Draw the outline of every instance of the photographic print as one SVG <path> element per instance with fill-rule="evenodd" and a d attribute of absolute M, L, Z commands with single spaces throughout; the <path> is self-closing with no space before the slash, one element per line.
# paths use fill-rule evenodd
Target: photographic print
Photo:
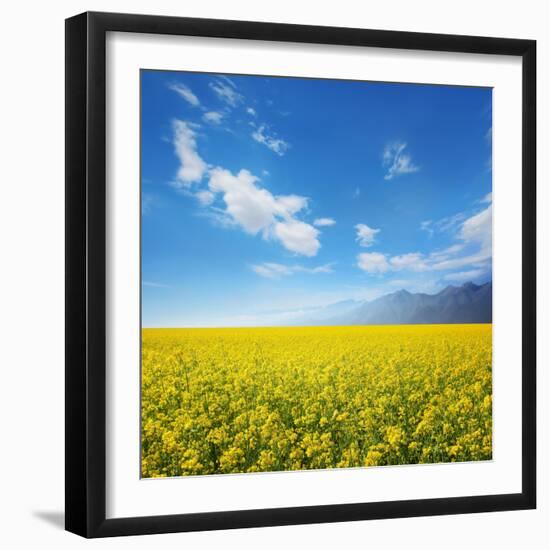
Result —
<path fill-rule="evenodd" d="M 492 88 L 149 70 L 141 70 L 141 477 L 146 478 L 481 461 L 492 459 Z"/>

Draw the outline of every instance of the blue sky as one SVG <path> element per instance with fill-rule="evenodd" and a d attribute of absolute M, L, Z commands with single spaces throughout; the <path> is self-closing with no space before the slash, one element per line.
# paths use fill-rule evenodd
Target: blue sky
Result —
<path fill-rule="evenodd" d="M 154 71 L 142 71 L 142 156 L 142 326 L 245 326 L 281 324 L 304 312 L 346 299 L 365 300 L 404 288 L 412 292 L 434 293 L 448 285 L 490 281 L 492 265 L 492 185 L 491 162 L 492 94 L 491 89 L 422 85 Z"/>

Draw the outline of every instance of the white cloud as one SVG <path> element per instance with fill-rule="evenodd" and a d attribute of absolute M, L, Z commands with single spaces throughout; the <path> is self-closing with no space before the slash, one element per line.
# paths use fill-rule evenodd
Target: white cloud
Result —
<path fill-rule="evenodd" d="M 275 235 L 282 243 L 287 250 L 310 257 L 316 255 L 320 247 L 320 243 L 318 239 L 319 231 L 311 225 L 291 218 L 290 220 L 276 223 L 273 230 Z"/>
<path fill-rule="evenodd" d="M 251 268 L 254 272 L 263 277 L 275 279 L 292 275 L 296 273 L 316 274 L 323 273 L 328 274 L 333 272 L 332 264 L 326 264 L 311 268 L 306 267 L 299 265 L 291 265 L 291 266 L 275 263 L 266 262 L 261 264 L 252 265 Z"/>
<path fill-rule="evenodd" d="M 377 273 L 384 273 L 390 270 L 391 267 L 387 260 L 385 255 L 375 252 L 370 253 L 361 253 L 357 256 L 358 264 L 357 264 L 359 268 L 368 273 L 374 274 Z"/>
<path fill-rule="evenodd" d="M 308 199 L 304 197 L 292 194 L 294 195 L 276 196 L 276 208 L 275 212 L 283 217 L 288 218 L 288 214 L 293 215 L 297 213 L 301 210 L 307 207 L 308 203 Z"/>
<path fill-rule="evenodd" d="M 390 263 L 393 269 L 397 270 L 424 271 L 428 270 L 429 268 L 422 254 L 417 252 L 413 253 L 409 253 L 401 255 L 394 256 L 390 259 Z"/>
<path fill-rule="evenodd" d="M 492 204 L 484 210 L 467 219 L 462 225 L 459 236 L 464 242 L 475 242 L 480 244 L 484 248 L 490 248 L 492 243 Z"/>
<path fill-rule="evenodd" d="M 371 228 L 365 224 L 358 224 L 354 227 L 357 231 L 356 239 L 362 247 L 369 247 L 374 243 L 376 234 L 380 232 L 380 229 L 375 229 Z"/>
<path fill-rule="evenodd" d="M 183 84 L 176 83 L 169 86 L 172 91 L 174 91 L 184 99 L 191 105 L 195 107 L 199 106 L 200 102 L 197 96 L 193 93 L 189 87 Z"/>
<path fill-rule="evenodd" d="M 258 178 L 246 170 L 241 170 L 236 176 L 226 169 L 216 168 L 211 172 L 209 183 L 210 190 L 215 193 L 223 193 L 223 199 L 226 204 L 226 213 L 249 234 L 256 234 L 269 228 L 274 222 L 274 215 L 276 208 L 276 200 L 270 192 L 254 185 Z"/>
<path fill-rule="evenodd" d="M 252 116 L 257 116 L 257 114 L 254 108 L 250 107 L 249 106 L 246 110 L 247 113 Z"/>
<path fill-rule="evenodd" d="M 474 269 L 476 270 L 471 270 L 453 273 L 448 274 L 443 277 L 443 279 L 448 281 L 465 282 L 469 281 L 485 274 L 487 270 L 483 269 Z"/>
<path fill-rule="evenodd" d="M 202 178 L 207 169 L 207 165 L 197 152 L 196 133 L 187 122 L 179 120 L 173 120 L 173 144 L 175 152 L 179 159 L 181 164 L 177 174 L 177 183 L 180 183 L 187 187 L 194 183 L 199 182 Z"/>
<path fill-rule="evenodd" d="M 211 191 L 205 190 L 201 190 L 194 195 L 198 199 L 202 206 L 208 206 L 213 203 L 215 199 L 215 195 Z"/>
<path fill-rule="evenodd" d="M 318 239 L 319 231 L 310 224 L 297 220 L 294 216 L 307 206 L 308 201 L 306 197 L 294 195 L 275 196 L 265 189 L 257 185 L 259 179 L 247 170 L 241 170 L 236 176 L 224 168 L 215 168 L 210 172 L 209 188 L 212 193 L 222 193 L 226 208 L 223 212 L 234 223 L 250 234 L 255 235 L 259 233 L 266 239 L 273 238 L 279 241 L 288 251 L 307 256 L 315 256 L 321 244 Z"/>
<path fill-rule="evenodd" d="M 383 179 L 390 180 L 399 175 L 416 172 L 419 170 L 419 167 L 413 163 L 410 155 L 404 151 L 408 144 L 401 142 L 398 142 L 386 145 L 383 154 L 383 165 L 389 168 Z"/>
<path fill-rule="evenodd" d="M 224 113 L 215 111 L 211 111 L 204 113 L 202 118 L 206 122 L 213 124 L 220 124 L 222 121 L 224 117 Z"/>
<path fill-rule="evenodd" d="M 313 225 L 317 227 L 326 227 L 335 225 L 335 220 L 331 218 L 319 218 L 314 220 Z"/>
<path fill-rule="evenodd" d="M 253 139 L 258 142 L 265 145 L 271 150 L 280 156 L 284 155 L 290 146 L 287 142 L 282 139 L 271 136 L 266 133 L 266 125 L 261 125 L 251 134 Z"/>
<path fill-rule="evenodd" d="M 224 77 L 225 82 L 223 82 L 219 79 L 209 83 L 210 88 L 215 92 L 218 98 L 230 106 L 235 107 L 244 99 L 242 95 L 236 91 L 236 87 L 232 81 L 226 77 Z M 224 83 L 229 81 L 230 85 Z"/>

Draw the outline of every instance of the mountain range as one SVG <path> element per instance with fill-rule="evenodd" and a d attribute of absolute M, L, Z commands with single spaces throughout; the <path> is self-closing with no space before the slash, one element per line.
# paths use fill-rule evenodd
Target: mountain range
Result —
<path fill-rule="evenodd" d="M 441 324 L 464 323 L 492 323 L 492 282 L 479 285 L 469 282 L 457 287 L 450 285 L 437 294 L 411 293 L 403 289 L 367 302 L 348 300 L 330 305 L 296 323 L 302 325 L 374 325 L 397 324 Z"/>

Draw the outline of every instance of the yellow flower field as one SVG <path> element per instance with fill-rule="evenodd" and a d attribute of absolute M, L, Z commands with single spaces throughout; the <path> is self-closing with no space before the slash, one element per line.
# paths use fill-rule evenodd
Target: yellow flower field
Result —
<path fill-rule="evenodd" d="M 492 457 L 492 422 L 491 325 L 433 325 L 194 329 L 142 329 L 142 474 L 143 478 L 205 474 L 271 471 L 484 460 Z"/>

